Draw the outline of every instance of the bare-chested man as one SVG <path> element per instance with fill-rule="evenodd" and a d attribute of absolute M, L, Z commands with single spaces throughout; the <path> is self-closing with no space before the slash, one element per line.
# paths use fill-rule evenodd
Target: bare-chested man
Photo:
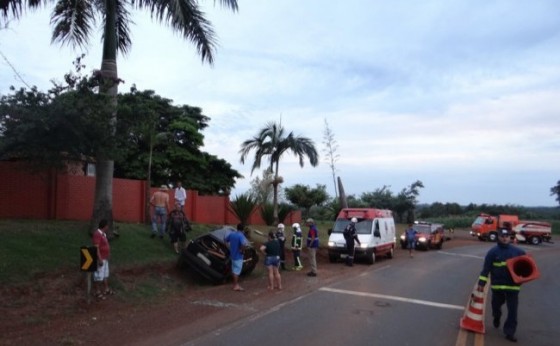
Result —
<path fill-rule="evenodd" d="M 152 219 L 152 231 L 151 238 L 153 238 L 159 233 L 160 240 L 162 239 L 166 228 L 166 222 L 167 212 L 169 208 L 169 196 L 167 192 L 168 189 L 166 185 L 161 185 L 160 190 L 154 193 L 151 198 L 150 203 L 154 207 L 154 211 Z"/>

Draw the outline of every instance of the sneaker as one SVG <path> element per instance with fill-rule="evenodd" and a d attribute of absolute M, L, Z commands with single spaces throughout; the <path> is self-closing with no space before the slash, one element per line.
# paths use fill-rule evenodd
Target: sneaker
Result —
<path fill-rule="evenodd" d="M 164 238 L 163 235 L 160 235 L 159 238 L 162 239 Z"/>
<path fill-rule="evenodd" d="M 515 336 L 511 335 L 506 335 L 505 338 L 510 341 L 513 342 L 517 342 L 517 338 Z"/>
<path fill-rule="evenodd" d="M 155 236 L 156 236 L 153 232 L 150 236 L 151 239 L 155 238 Z"/>
<path fill-rule="evenodd" d="M 317 275 L 317 274 L 313 272 L 310 272 L 306 275 L 312 277 L 316 277 Z"/>
<path fill-rule="evenodd" d="M 294 267 L 295 272 L 296 271 L 299 271 L 303 269 L 303 266 L 298 266 Z"/>
<path fill-rule="evenodd" d="M 494 328 L 499 328 L 500 326 L 500 318 L 494 318 L 493 320 L 493 324 Z"/>

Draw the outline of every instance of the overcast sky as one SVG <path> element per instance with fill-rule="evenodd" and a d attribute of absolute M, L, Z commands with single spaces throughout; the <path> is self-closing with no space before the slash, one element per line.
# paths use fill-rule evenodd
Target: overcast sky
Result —
<path fill-rule="evenodd" d="M 214 1 L 201 1 L 220 41 L 213 66 L 202 64 L 194 46 L 166 27 L 152 22 L 148 14 L 135 12 L 130 54 L 118 59 L 119 77 L 125 81 L 119 91 L 126 92 L 134 83 L 139 90 L 150 89 L 180 105 L 199 106 L 211 120 L 205 132 L 205 151 L 227 160 L 246 178 L 237 182 L 233 195 L 245 192 L 259 172 L 250 175 L 251 163 L 240 164 L 238 152 L 243 141 L 252 137 L 269 121 L 281 121 L 287 130 L 312 139 L 321 155 L 320 165 L 314 169 L 308 162 L 300 169 L 295 157 L 288 155 L 280 163 L 280 173 L 285 179 L 284 186 L 324 184 L 334 197 L 332 173 L 323 153 L 326 119 L 338 144 L 336 168 L 347 193 L 357 195 L 387 186 L 396 194 L 417 180 L 425 184 L 418 197 L 421 203 L 445 202 L 553 206 L 558 205 L 549 190 L 560 178 L 560 1 L 426 0 L 422 1 L 336 0 L 239 0 L 240 11 L 236 13 L 213 5 Z M 72 61 L 81 51 L 50 44 L 51 27 L 49 23 L 50 7 L 27 15 L 0 32 L 0 94 L 9 93 L 9 85 L 24 86 L 7 61 L 19 72 L 26 83 L 47 91 L 51 79 L 61 80 L 64 73 L 72 70 Z M 99 34 L 91 39 L 86 59 L 87 71 L 100 67 L 101 60 L 100 39 Z"/>

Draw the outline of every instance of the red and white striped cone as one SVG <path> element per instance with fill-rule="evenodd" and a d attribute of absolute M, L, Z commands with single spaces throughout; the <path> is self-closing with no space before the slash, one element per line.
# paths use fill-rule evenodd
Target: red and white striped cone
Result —
<path fill-rule="evenodd" d="M 476 333 L 485 334 L 484 319 L 484 292 L 478 291 L 476 287 L 475 287 L 471 295 L 468 308 L 466 310 L 464 315 L 461 319 L 460 323 L 460 327 L 467 330 L 472 331 Z"/>

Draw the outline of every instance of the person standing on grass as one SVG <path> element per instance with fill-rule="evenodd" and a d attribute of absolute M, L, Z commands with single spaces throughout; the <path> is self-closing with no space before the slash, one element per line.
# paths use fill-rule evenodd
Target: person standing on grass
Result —
<path fill-rule="evenodd" d="M 161 185 L 160 189 L 153 194 L 151 198 L 150 203 L 154 208 L 154 213 L 152 219 L 152 231 L 151 238 L 153 238 L 159 234 L 160 239 L 163 239 L 163 236 L 166 229 L 166 221 L 167 215 L 169 208 L 169 196 L 167 192 L 168 188 L 166 185 Z"/>
<path fill-rule="evenodd" d="M 268 271 L 268 290 L 272 290 L 276 288 L 282 290 L 281 276 L 279 271 L 280 263 L 281 265 L 280 255 L 281 247 L 279 241 L 275 237 L 274 231 L 270 231 L 268 235 L 268 241 L 260 247 L 261 252 L 265 253 L 265 265 Z"/>
<path fill-rule="evenodd" d="M 317 277 L 317 268 L 316 255 L 319 245 L 318 229 L 316 227 L 314 219 L 308 218 L 306 222 L 309 228 L 308 232 L 306 245 L 308 249 L 311 271 L 306 276 Z"/>
<path fill-rule="evenodd" d="M 182 211 L 184 208 L 187 197 L 187 193 L 186 191 L 182 186 L 182 184 L 179 180 L 175 189 L 174 194 L 175 203 L 179 203 Z"/>
<path fill-rule="evenodd" d="M 412 259 L 413 256 L 412 252 L 415 248 L 416 238 L 417 231 L 413 228 L 413 224 L 409 223 L 408 227 L 405 232 L 405 236 L 407 243 L 407 247 L 409 251 L 409 255 Z"/>
<path fill-rule="evenodd" d="M 92 242 L 97 250 L 97 261 L 98 267 L 96 272 L 94 272 L 94 284 L 98 287 L 94 297 L 104 301 L 106 295 L 113 295 L 114 291 L 109 288 L 108 280 L 109 276 L 109 269 L 110 247 L 106 234 L 109 229 L 109 225 L 107 220 L 103 219 L 99 221 L 98 229 L 93 233 Z"/>
<path fill-rule="evenodd" d="M 171 211 L 168 217 L 167 230 L 172 244 L 176 253 L 180 254 L 179 241 L 182 243 L 181 249 L 183 248 L 186 241 L 186 231 L 190 230 L 190 225 L 181 207 L 180 203 L 177 202 L 175 205 L 175 209 Z"/>
<path fill-rule="evenodd" d="M 245 249 L 248 245 L 248 241 L 243 233 L 245 226 L 241 223 L 237 225 L 237 230 L 230 233 L 226 236 L 225 240 L 229 246 L 231 265 L 233 281 L 233 290 L 236 291 L 245 291 L 239 284 L 239 277 L 242 271 L 244 254 Z"/>

